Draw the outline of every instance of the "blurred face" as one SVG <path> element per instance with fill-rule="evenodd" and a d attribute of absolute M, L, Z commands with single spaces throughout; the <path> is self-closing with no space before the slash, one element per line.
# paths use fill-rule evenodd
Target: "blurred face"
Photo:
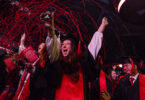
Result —
<path fill-rule="evenodd" d="M 126 64 L 124 64 L 123 67 L 123 71 L 128 74 L 131 74 L 132 66 L 132 64 L 128 63 Z"/>
<path fill-rule="evenodd" d="M 115 71 L 113 70 L 111 74 L 113 80 L 116 80 L 117 79 L 117 75 Z"/>
<path fill-rule="evenodd" d="M 66 40 L 64 41 L 63 42 L 61 48 L 62 55 L 65 57 L 69 55 L 71 51 L 71 41 L 70 40 Z"/>
<path fill-rule="evenodd" d="M 45 43 L 41 43 L 38 47 L 38 54 L 40 54 L 45 45 Z"/>

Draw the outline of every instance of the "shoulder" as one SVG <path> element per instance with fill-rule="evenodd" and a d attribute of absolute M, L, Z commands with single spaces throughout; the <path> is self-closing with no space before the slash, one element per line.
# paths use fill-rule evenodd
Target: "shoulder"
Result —
<path fill-rule="evenodd" d="M 122 83 L 128 80 L 129 79 L 129 75 L 121 75 L 118 80 L 117 84 Z"/>

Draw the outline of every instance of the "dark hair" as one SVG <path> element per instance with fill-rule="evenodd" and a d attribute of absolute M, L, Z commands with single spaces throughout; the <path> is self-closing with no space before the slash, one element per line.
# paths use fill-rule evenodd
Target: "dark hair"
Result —
<path fill-rule="evenodd" d="M 72 41 L 71 43 L 71 50 L 69 56 L 65 57 L 64 57 L 61 52 L 60 57 L 60 63 L 62 67 L 64 73 L 68 75 L 69 76 L 71 76 L 69 77 L 73 80 L 71 81 L 77 82 L 79 79 L 79 75 L 78 71 L 79 69 L 78 62 L 77 53 L 77 49 L 74 43 Z"/>
<path fill-rule="evenodd" d="M 1 59 L 7 54 L 5 50 L 1 49 L 0 50 L 0 59 Z"/>
<path fill-rule="evenodd" d="M 140 70 L 139 63 L 139 58 L 135 57 L 124 57 L 123 62 L 121 63 L 126 64 L 128 64 L 126 63 L 132 64 L 133 61 L 134 67 L 136 64 L 137 70 L 138 72 Z"/>
<path fill-rule="evenodd" d="M 17 53 L 18 51 L 18 47 L 12 47 L 12 49 L 11 49 L 13 53 Z"/>

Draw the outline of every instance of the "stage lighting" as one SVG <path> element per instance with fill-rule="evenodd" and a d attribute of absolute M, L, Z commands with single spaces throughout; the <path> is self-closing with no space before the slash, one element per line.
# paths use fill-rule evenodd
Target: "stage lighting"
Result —
<path fill-rule="evenodd" d="M 117 8 L 119 14 L 122 19 L 126 22 L 131 24 L 140 25 L 145 25 L 145 0 L 139 0 L 141 1 L 133 0 L 120 0 L 120 1 Z"/>
<path fill-rule="evenodd" d="M 120 0 L 119 4 L 118 5 L 118 12 L 120 12 L 120 9 L 122 5 L 123 5 L 126 0 Z"/>

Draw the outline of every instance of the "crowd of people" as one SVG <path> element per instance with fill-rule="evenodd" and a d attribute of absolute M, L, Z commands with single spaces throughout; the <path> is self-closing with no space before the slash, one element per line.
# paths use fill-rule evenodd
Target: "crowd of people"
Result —
<path fill-rule="evenodd" d="M 19 48 L 14 48 L 10 50 L 4 48 L 0 48 L 0 100 L 144 100 L 145 86 L 144 84 L 145 80 L 145 76 L 139 72 L 141 72 L 139 68 L 139 62 L 130 57 L 123 58 L 122 65 L 123 63 L 123 67 L 121 70 L 123 74 L 117 73 L 117 66 L 113 65 L 109 71 L 109 75 L 104 71 L 101 64 L 97 68 L 99 62 L 97 62 L 97 57 L 100 50 L 102 46 L 103 37 L 103 33 L 108 24 L 108 20 L 105 16 L 102 20 L 102 22 L 98 29 L 94 34 L 88 45 L 84 50 L 80 50 L 79 46 L 77 46 L 81 44 L 81 41 L 77 42 L 74 37 L 70 35 L 60 38 L 60 36 L 56 36 L 55 32 L 54 23 L 54 12 L 44 12 L 40 17 L 44 24 L 48 29 L 47 37 L 45 42 L 39 44 L 37 54 L 31 46 L 25 46 L 25 40 L 27 35 L 24 33 L 21 38 Z M 144 66 L 144 63 L 141 65 Z"/>

